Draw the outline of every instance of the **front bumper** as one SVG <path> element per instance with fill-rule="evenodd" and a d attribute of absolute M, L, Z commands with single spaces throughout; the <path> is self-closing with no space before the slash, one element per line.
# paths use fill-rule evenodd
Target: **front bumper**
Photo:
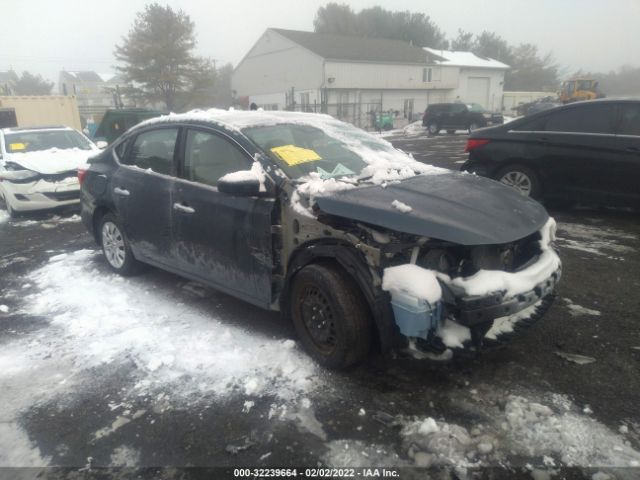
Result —
<path fill-rule="evenodd" d="M 491 321 L 497 318 L 514 315 L 528 308 L 554 293 L 557 284 L 561 277 L 562 269 L 558 268 L 551 276 L 536 285 L 533 289 L 508 297 L 502 292 L 498 292 L 484 296 L 468 296 L 457 299 L 456 304 L 457 311 L 456 320 L 462 325 L 470 327 Z"/>
<path fill-rule="evenodd" d="M 79 203 L 80 195 L 80 187 L 77 178 L 69 177 L 60 181 L 49 181 L 42 179 L 31 182 L 23 183 L 12 182 L 5 180 L 0 183 L 0 189 L 5 200 L 15 212 L 21 212 L 45 210 Z"/>

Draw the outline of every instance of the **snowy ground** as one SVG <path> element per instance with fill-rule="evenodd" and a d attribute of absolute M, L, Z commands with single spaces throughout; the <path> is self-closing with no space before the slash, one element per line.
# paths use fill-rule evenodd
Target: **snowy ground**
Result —
<path fill-rule="evenodd" d="M 153 269 L 138 277 L 123 279 L 110 273 L 76 216 L 28 218 L 0 223 L 0 467 L 57 465 L 130 466 L 184 465 L 279 466 L 297 465 L 372 466 L 454 466 L 459 474 L 477 466 L 517 466 L 537 474 L 573 464 L 585 470 L 585 479 L 598 472 L 618 478 L 638 478 L 636 462 L 640 462 L 640 418 L 636 404 L 640 387 L 640 335 L 637 326 L 640 229 L 634 217 L 578 211 L 557 213 L 564 270 L 559 299 L 547 316 L 526 334 L 506 347 L 460 365 L 434 365 L 400 359 L 379 358 L 346 373 L 330 373 L 316 367 L 294 342 L 291 327 L 272 315 L 199 285 Z M 452 165 L 465 136 L 441 136 L 426 155 L 442 155 L 442 166 Z M 570 355 L 593 358 L 591 363 L 575 363 Z"/>

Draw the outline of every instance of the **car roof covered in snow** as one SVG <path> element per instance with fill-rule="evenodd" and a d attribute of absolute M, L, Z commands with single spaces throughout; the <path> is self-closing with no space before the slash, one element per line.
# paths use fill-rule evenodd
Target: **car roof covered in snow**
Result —
<path fill-rule="evenodd" d="M 323 114 L 282 111 L 242 110 L 225 110 L 216 108 L 205 110 L 193 110 L 189 112 L 177 114 L 173 113 L 150 119 L 140 123 L 136 128 L 168 122 L 201 122 L 221 125 L 228 129 L 238 131 L 250 127 L 264 126 L 295 123 L 316 126 L 323 123 L 338 122 L 333 117 Z"/>

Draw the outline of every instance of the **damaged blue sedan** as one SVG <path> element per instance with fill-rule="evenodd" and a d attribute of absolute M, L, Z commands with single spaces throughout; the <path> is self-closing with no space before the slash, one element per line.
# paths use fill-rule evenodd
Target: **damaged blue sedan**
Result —
<path fill-rule="evenodd" d="M 127 276 L 136 272 L 141 264 L 149 264 L 206 284 L 265 309 L 276 310 L 292 321 L 303 346 L 318 362 L 329 368 L 343 368 L 362 361 L 370 352 L 400 349 L 422 358 L 449 358 L 462 350 L 476 350 L 506 340 L 541 317 L 552 304 L 562 265 L 554 247 L 555 223 L 540 204 L 499 183 L 470 174 L 449 171 L 417 162 L 385 141 L 325 115 L 284 112 L 206 110 L 165 116 L 137 125 L 91 161 L 90 169 L 79 171 L 83 221 L 103 251 L 110 269 Z"/>

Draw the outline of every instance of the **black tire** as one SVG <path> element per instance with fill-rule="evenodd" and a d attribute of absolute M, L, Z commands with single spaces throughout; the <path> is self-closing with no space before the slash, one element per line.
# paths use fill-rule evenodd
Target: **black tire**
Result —
<path fill-rule="evenodd" d="M 289 308 L 292 320 L 299 338 L 307 352 L 320 364 L 331 369 L 342 369 L 361 361 L 368 355 L 372 342 L 372 327 L 368 309 L 362 294 L 356 285 L 340 267 L 328 262 L 308 265 L 296 274 L 292 283 Z M 317 325 L 318 330 L 313 332 Z"/>
<path fill-rule="evenodd" d="M 450 136 L 451 135 L 455 134 L 456 130 L 448 129 L 447 132 Z"/>
<path fill-rule="evenodd" d="M 494 179 L 506 185 L 513 187 L 522 194 L 537 200 L 541 199 L 542 187 L 538 175 L 531 168 L 518 164 L 510 164 L 499 169 L 494 176 Z M 524 185 L 529 184 L 528 193 L 524 191 Z M 522 187 L 515 185 L 520 181 L 517 179 L 522 179 L 521 183 Z M 507 180 L 511 177 L 511 181 Z"/>
<path fill-rule="evenodd" d="M 123 276 L 130 276 L 140 272 L 140 264 L 134 257 L 120 222 L 116 216 L 111 213 L 107 213 L 100 219 L 98 233 L 104 256 L 110 269 Z M 114 251 L 119 252 L 114 256 Z"/>
<path fill-rule="evenodd" d="M 437 135 L 440 131 L 441 129 L 439 125 L 435 122 L 432 122 L 427 125 L 427 130 L 430 136 L 431 135 Z"/>
<path fill-rule="evenodd" d="M 468 129 L 469 133 L 470 133 L 478 129 L 479 128 L 483 128 L 481 127 L 483 126 L 476 122 L 472 122 L 469 126 Z"/>

